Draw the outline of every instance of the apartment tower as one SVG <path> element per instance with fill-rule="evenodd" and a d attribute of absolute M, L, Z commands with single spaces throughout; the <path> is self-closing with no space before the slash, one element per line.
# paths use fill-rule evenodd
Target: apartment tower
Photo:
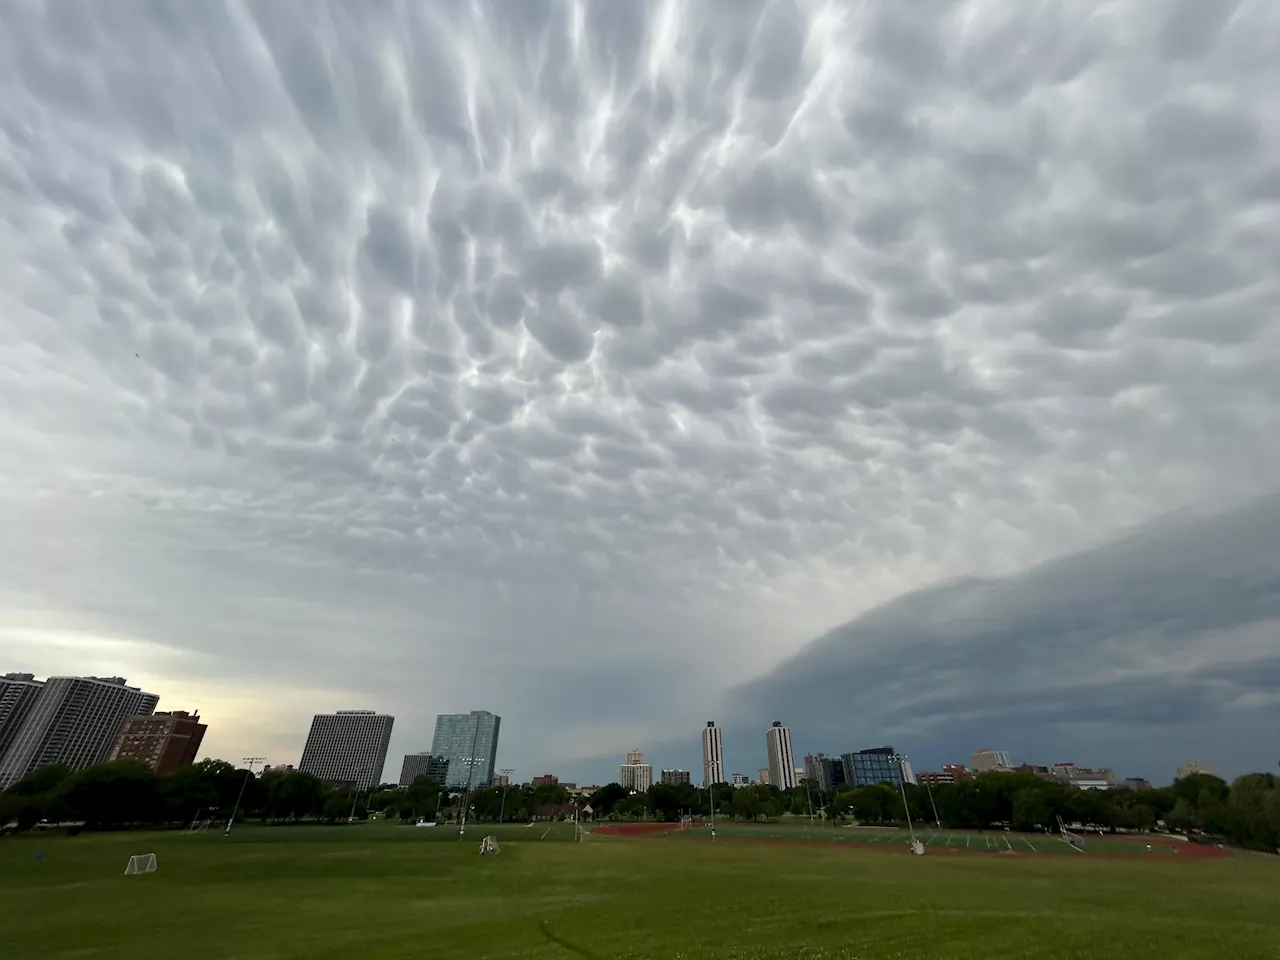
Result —
<path fill-rule="evenodd" d="M 452 790 L 474 789 L 491 785 L 495 765 L 501 718 L 487 711 L 472 711 L 468 714 L 438 715 L 433 738 L 431 753 L 446 759 L 448 763 L 446 786 Z"/>
<path fill-rule="evenodd" d="M 34 703 L 43 686 L 43 682 L 35 680 L 33 674 L 12 672 L 0 677 L 0 760 L 1 762 L 9 745 Z"/>
<path fill-rule="evenodd" d="M 351 787 L 364 792 L 380 783 L 394 720 L 392 716 L 379 714 L 372 710 L 340 710 L 335 713 L 315 715 L 298 768 L 300 772 L 308 773 L 333 786 Z"/>
<path fill-rule="evenodd" d="M 789 729 L 782 725 L 780 721 L 774 721 L 766 733 L 766 743 L 770 777 L 769 782 L 780 790 L 787 790 L 797 786 L 796 771 Z"/>
<path fill-rule="evenodd" d="M 198 712 L 193 715 L 185 711 L 171 711 L 131 717 L 126 720 L 117 737 L 108 756 L 109 760 L 124 759 L 137 760 L 148 764 L 157 775 L 166 776 L 194 762 L 208 726 L 201 723 Z"/>
<path fill-rule="evenodd" d="M 716 783 L 727 782 L 724 771 L 722 732 L 713 721 L 708 721 L 702 733 L 703 784 L 704 788 Z"/>
<path fill-rule="evenodd" d="M 122 677 L 105 678 L 60 676 L 48 679 L 25 709 L 25 716 L 8 737 L 9 745 L 0 762 L 0 789 L 4 789 L 39 767 L 52 764 L 64 764 L 76 771 L 106 760 L 122 724 L 129 717 L 150 715 L 159 701 L 158 696 L 127 685 Z"/>

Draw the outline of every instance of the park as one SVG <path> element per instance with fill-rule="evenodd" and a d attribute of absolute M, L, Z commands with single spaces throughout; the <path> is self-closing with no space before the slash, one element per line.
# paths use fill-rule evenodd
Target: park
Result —
<path fill-rule="evenodd" d="M 216 831 L 117 831 L 64 836 L 37 831 L 0 840 L 0 926 L 5 960 L 135 957 L 141 952 L 190 960 L 318 958 L 836 958 L 1141 956 L 1166 958 L 1275 957 L 1280 864 L 1276 857 L 1160 839 L 1090 838 L 1076 851 L 1059 837 L 955 830 L 924 831 L 925 855 L 912 856 L 902 829 L 814 826 L 806 819 L 718 825 L 714 841 L 706 824 L 475 824 L 461 838 L 456 824 L 429 828 L 377 819 L 345 825 L 240 826 L 228 837 Z M 125 876 L 130 857 L 155 854 L 157 870 Z M 499 842 L 498 855 L 477 856 L 486 835 Z"/>

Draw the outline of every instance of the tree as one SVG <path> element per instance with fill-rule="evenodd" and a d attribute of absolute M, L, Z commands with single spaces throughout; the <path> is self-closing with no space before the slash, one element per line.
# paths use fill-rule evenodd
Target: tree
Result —
<path fill-rule="evenodd" d="M 71 775 L 57 788 L 57 796 L 72 818 L 84 821 L 89 829 L 116 827 L 131 823 L 154 823 L 163 818 L 156 775 L 147 764 L 133 760 L 118 760 L 92 766 Z"/>
<path fill-rule="evenodd" d="M 628 791 L 618 783 L 609 783 L 596 791 L 590 796 L 589 803 L 597 818 L 607 816 L 614 812 L 615 807 L 628 796 Z"/>

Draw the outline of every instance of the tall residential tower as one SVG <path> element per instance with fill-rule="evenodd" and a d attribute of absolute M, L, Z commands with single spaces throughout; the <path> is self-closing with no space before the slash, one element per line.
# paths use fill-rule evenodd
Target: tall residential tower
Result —
<path fill-rule="evenodd" d="M 702 733 L 703 787 L 708 787 L 713 784 L 727 782 L 724 771 L 722 732 L 713 721 L 708 721 Z"/>
<path fill-rule="evenodd" d="M 796 772 L 789 729 L 782 725 L 780 721 L 774 721 L 766 733 L 766 743 L 769 768 L 769 783 L 781 790 L 786 790 L 797 786 Z"/>
<path fill-rule="evenodd" d="M 158 704 L 159 696 L 127 685 L 123 678 L 69 677 L 49 677 L 26 710 L 25 717 L 9 737 L 9 747 L 0 760 L 0 789 L 4 789 L 35 769 L 49 764 L 64 764 L 76 771 L 105 761 L 124 720 L 130 717 L 150 715 Z"/>
<path fill-rule="evenodd" d="M 308 773 L 333 786 L 352 787 L 365 792 L 380 783 L 394 720 L 392 716 L 379 714 L 372 710 L 340 710 L 335 713 L 315 715 L 298 768 L 300 772 Z"/>
<path fill-rule="evenodd" d="M 438 715 L 431 750 L 432 754 L 446 759 L 448 763 L 446 786 L 453 790 L 473 789 L 490 786 L 494 772 L 501 718 L 487 711 L 477 710 L 468 714 Z"/>

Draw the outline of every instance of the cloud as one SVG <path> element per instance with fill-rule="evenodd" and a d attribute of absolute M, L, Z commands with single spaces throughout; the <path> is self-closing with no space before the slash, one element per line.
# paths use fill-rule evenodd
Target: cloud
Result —
<path fill-rule="evenodd" d="M 740 728 L 779 715 L 804 732 L 807 749 L 836 753 L 892 741 L 919 751 L 917 760 L 964 762 L 969 750 L 990 740 L 1034 764 L 1077 755 L 1163 779 L 1195 749 L 1213 749 L 1225 770 L 1243 770 L 1263 759 L 1249 744 L 1257 730 L 1273 728 L 1280 716 L 1274 682 L 1280 675 L 1280 496 L 1274 495 L 1211 517 L 1177 516 L 1158 520 L 1114 541 L 1004 578 L 958 580 L 908 593 L 817 639 L 786 662 L 731 695 Z"/>
<path fill-rule="evenodd" d="M 301 691 L 271 723 L 302 739 L 310 710 L 371 704 L 398 714 L 394 750 L 422 747 L 437 709 L 506 709 L 504 763 L 545 767 L 604 747 L 579 731 L 587 716 L 627 747 L 699 727 L 708 698 L 775 665 L 832 624 L 943 578 L 1003 576 L 1180 507 L 1221 508 L 1280 489 L 1273 435 L 1279 412 L 1279 69 L 1269 42 L 1280 16 L 1270 4 L 921 2 L 865 5 L 799 0 L 693 4 L 484 0 L 471 5 L 201 4 L 181 12 L 136 3 L 97 8 L 20 0 L 0 11 L 0 343 L 0 583 L 0 629 L 147 638 L 200 664 L 211 752 L 258 754 L 246 725 L 220 740 L 248 685 Z M 142 652 L 137 670 L 184 691 L 176 661 Z M 595 691 L 634 683 L 652 694 L 601 699 Z M 50 671 L 28 647 L 14 668 Z"/>

